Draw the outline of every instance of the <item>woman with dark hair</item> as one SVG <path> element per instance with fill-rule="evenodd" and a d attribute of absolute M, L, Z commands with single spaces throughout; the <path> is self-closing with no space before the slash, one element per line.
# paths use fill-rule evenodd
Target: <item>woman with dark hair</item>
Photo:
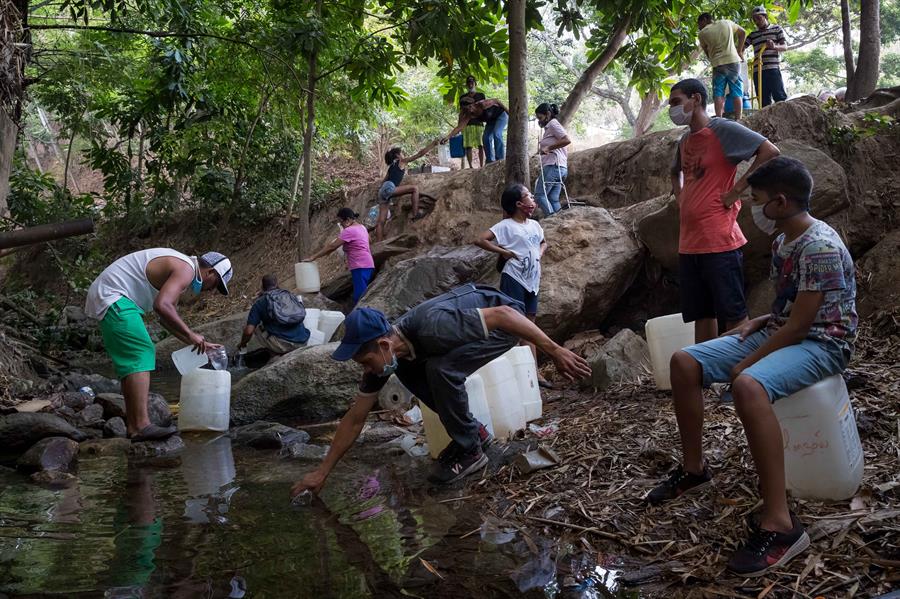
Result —
<path fill-rule="evenodd" d="M 378 194 L 379 211 L 376 223 L 376 242 L 383 241 L 383 228 L 387 218 L 392 198 L 412 194 L 412 220 L 417 220 L 425 216 L 424 211 L 419 211 L 419 195 L 418 188 L 414 185 L 401 185 L 408 164 L 422 157 L 437 144 L 439 140 L 435 140 L 410 157 L 405 157 L 401 148 L 397 147 L 392 148 L 384 155 L 385 163 L 389 166 L 386 175 Z"/>
<path fill-rule="evenodd" d="M 353 286 L 352 305 L 354 306 L 365 292 L 374 272 L 374 263 L 369 244 L 369 236 L 367 228 L 358 222 L 359 215 L 350 208 L 344 207 L 339 210 L 337 214 L 338 223 L 341 228 L 340 236 L 318 251 L 302 261 L 309 262 L 325 256 L 342 247 L 351 274 Z"/>
<path fill-rule="evenodd" d="M 539 150 L 541 169 L 541 173 L 535 184 L 535 198 L 545 215 L 550 215 L 560 210 L 559 196 L 565 179 L 567 175 L 567 146 L 572 143 L 565 130 L 556 118 L 560 112 L 556 104 L 541 103 L 536 110 L 536 115 L 539 126 L 543 129 L 543 134 L 539 144 Z"/>
<path fill-rule="evenodd" d="M 469 122 L 485 122 L 485 127 L 482 140 L 487 164 L 496 160 L 503 160 L 505 156 L 504 133 L 509 120 L 508 109 L 499 99 L 486 99 L 465 105 L 460 111 L 457 126 L 440 141 L 445 144 L 449 138 L 453 137 L 465 129 Z"/>
<path fill-rule="evenodd" d="M 504 261 L 501 273 L 500 291 L 523 304 L 527 318 L 533 322 L 536 318 L 541 270 L 540 262 L 547 245 L 542 228 L 539 223 L 531 218 L 536 206 L 533 196 L 525 185 L 516 184 L 506 188 L 501 197 L 501 205 L 505 218 L 479 235 L 473 243 L 483 249 L 499 254 Z M 550 385 L 543 378 L 539 378 L 539 383 L 543 386 Z M 533 344 L 529 344 L 534 354 L 536 359 L 536 349 Z"/>

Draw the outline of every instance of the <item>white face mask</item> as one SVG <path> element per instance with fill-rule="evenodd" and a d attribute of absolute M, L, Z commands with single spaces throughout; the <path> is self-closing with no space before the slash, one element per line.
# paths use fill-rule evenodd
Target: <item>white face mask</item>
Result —
<path fill-rule="evenodd" d="M 684 110 L 684 104 L 676 106 L 669 106 L 669 114 L 670 118 L 675 125 L 682 126 L 689 125 L 692 119 L 693 111 L 689 112 Z"/>
<path fill-rule="evenodd" d="M 768 203 L 761 206 L 756 204 L 752 205 L 751 208 L 753 221 L 758 228 L 767 235 L 771 235 L 775 232 L 776 226 L 776 222 L 765 215 L 765 207 Z"/>

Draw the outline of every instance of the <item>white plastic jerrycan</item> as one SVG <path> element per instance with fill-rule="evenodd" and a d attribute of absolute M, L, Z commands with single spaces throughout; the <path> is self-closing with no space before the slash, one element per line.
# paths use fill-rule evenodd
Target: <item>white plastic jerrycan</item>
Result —
<path fill-rule="evenodd" d="M 319 317 L 318 328 L 322 331 L 324 338 L 324 343 L 330 342 L 336 330 L 344 320 L 345 317 L 343 313 L 339 311 L 321 311 Z"/>
<path fill-rule="evenodd" d="M 495 434 L 490 410 L 484 390 L 484 384 L 481 376 L 475 373 L 466 378 L 465 385 L 468 397 L 469 411 L 474 419 L 484 425 L 491 434 Z M 436 459 L 441 451 L 449 445 L 451 439 L 436 413 L 429 409 L 420 399 L 419 404 L 423 417 L 423 423 L 431 457 Z M 397 385 L 405 390 L 398 380 Z"/>
<path fill-rule="evenodd" d="M 322 345 L 324 342 L 324 334 L 320 330 L 316 329 L 309 329 L 310 335 L 306 343 L 306 346 L 311 347 L 311 346 Z"/>
<path fill-rule="evenodd" d="M 317 293 L 320 289 L 320 278 L 318 266 L 315 262 L 299 262 L 295 264 L 295 279 L 297 288 L 300 293 Z"/>
<path fill-rule="evenodd" d="M 179 373 L 183 376 L 194 370 L 204 366 L 209 363 L 209 356 L 205 353 L 198 353 L 194 350 L 194 346 L 186 346 L 170 354 L 172 359 Z"/>
<path fill-rule="evenodd" d="M 475 373 L 480 375 L 484 383 L 485 393 L 488 403 L 495 436 L 501 440 L 505 440 L 517 431 L 525 427 L 525 418 L 522 403 L 519 397 L 519 389 L 515 379 L 515 373 L 511 364 L 505 357 L 501 356 L 482 367 Z"/>
<path fill-rule="evenodd" d="M 694 323 L 683 323 L 682 314 L 678 313 L 660 317 L 648 320 L 645 326 L 645 332 L 649 349 L 654 378 L 657 388 L 665 390 L 671 389 L 671 384 L 669 368 L 672 355 L 679 350 L 694 344 Z"/>
<path fill-rule="evenodd" d="M 311 308 L 307 308 L 305 317 L 303 323 L 304 327 L 311 331 L 319 328 L 320 309 Z"/>
<path fill-rule="evenodd" d="M 844 500 L 854 495 L 862 481 L 864 465 L 864 455 L 846 385 L 841 375 L 833 375 L 786 398 L 780 399 L 773 404 L 774 411 L 781 425 L 784 445 L 785 470 L 787 487 L 798 497 L 832 500 Z"/>
<path fill-rule="evenodd" d="M 504 356 L 513 367 L 526 422 L 538 419 L 542 416 L 542 401 L 534 356 L 529 346 L 520 345 L 509 350 Z"/>
<path fill-rule="evenodd" d="M 436 459 L 439 455 L 449 444 L 451 440 L 445 428 L 441 422 L 438 415 L 420 400 L 419 403 L 423 418 L 423 425 L 431 457 Z"/>
<path fill-rule="evenodd" d="M 230 416 L 231 374 L 227 371 L 222 371 L 203 369 L 195 369 L 184 375 L 181 381 L 178 420 L 178 428 L 182 431 L 228 431 Z"/>
<path fill-rule="evenodd" d="M 493 421 L 491 416 L 490 409 L 485 392 L 484 381 L 478 373 L 474 373 L 467 378 L 465 385 L 468 397 L 469 410 L 471 414 L 475 419 L 486 427 L 493 436 L 494 432 Z"/>

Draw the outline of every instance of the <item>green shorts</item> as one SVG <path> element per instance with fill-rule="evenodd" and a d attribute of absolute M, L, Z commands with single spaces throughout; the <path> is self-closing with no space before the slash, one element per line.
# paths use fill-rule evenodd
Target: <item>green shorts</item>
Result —
<path fill-rule="evenodd" d="M 99 322 L 105 349 L 114 365 L 117 378 L 121 379 L 131 374 L 155 370 L 155 347 L 143 322 L 143 310 L 128 298 L 122 297 L 116 303 L 109 307 L 104 318 Z"/>
<path fill-rule="evenodd" d="M 483 146 L 482 138 L 484 131 L 484 124 L 470 124 L 465 127 L 463 131 L 463 144 L 464 148 L 478 148 Z"/>

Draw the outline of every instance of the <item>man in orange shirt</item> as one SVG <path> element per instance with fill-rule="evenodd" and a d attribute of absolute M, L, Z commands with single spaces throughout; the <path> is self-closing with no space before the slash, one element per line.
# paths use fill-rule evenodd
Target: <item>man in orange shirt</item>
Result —
<path fill-rule="evenodd" d="M 718 321 L 723 321 L 726 331 L 738 326 L 747 319 L 741 248 L 747 241 L 736 221 L 741 207 L 740 194 L 748 188 L 746 177 L 764 163 L 780 153 L 777 147 L 757 133 L 733 121 L 721 118 L 710 118 L 706 113 L 707 89 L 698 79 L 685 79 L 673 86 L 670 93 L 670 116 L 675 125 L 689 125 L 689 130 L 680 139 L 671 169 L 672 191 L 677 199 L 680 213 L 679 262 L 682 315 L 685 322 L 695 322 L 695 341 L 699 343 L 718 336 Z M 745 175 L 735 182 L 737 164 L 756 157 Z"/>

